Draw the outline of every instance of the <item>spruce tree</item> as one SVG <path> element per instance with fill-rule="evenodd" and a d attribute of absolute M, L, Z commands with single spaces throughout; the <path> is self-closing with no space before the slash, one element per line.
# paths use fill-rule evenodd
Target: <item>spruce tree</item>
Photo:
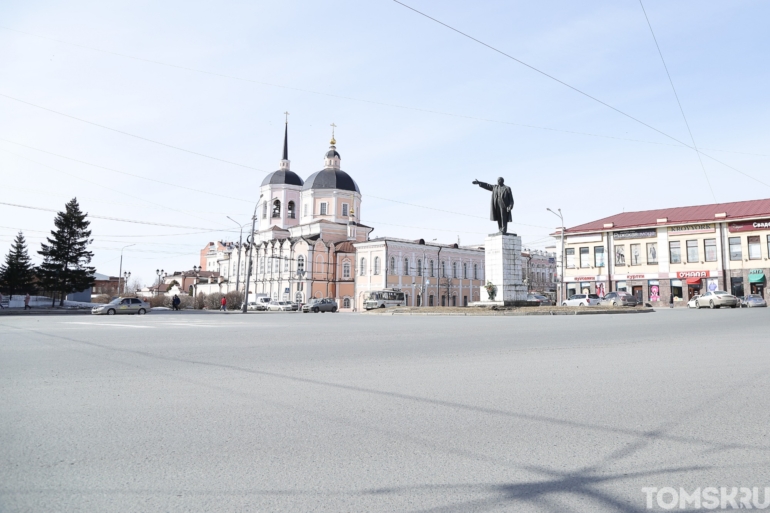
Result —
<path fill-rule="evenodd" d="M 38 253 L 43 257 L 43 262 L 38 268 L 38 274 L 42 285 L 48 290 L 53 292 L 52 307 L 55 302 L 55 294 L 60 293 L 60 306 L 68 293 L 84 290 L 93 286 L 95 268 L 89 265 L 94 254 L 86 249 L 92 241 L 91 237 L 90 222 L 86 220 L 86 214 L 81 212 L 77 199 L 73 199 L 65 205 L 65 211 L 58 213 L 54 221 L 57 230 L 50 231 L 52 236 L 47 238 L 47 243 L 41 244 L 41 249 Z"/>
<path fill-rule="evenodd" d="M 32 291 L 34 278 L 34 269 L 27 251 L 26 242 L 21 230 L 16 237 L 9 252 L 6 257 L 5 262 L 0 268 L 0 285 L 9 295 L 10 299 L 13 299 L 13 295 Z"/>

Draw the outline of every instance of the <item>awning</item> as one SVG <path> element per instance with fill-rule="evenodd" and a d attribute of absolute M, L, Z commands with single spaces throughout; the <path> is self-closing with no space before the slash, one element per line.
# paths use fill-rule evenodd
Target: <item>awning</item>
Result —
<path fill-rule="evenodd" d="M 686 279 L 686 283 L 689 285 L 700 285 L 701 283 L 702 278 L 698 277 L 690 277 Z"/>
<path fill-rule="evenodd" d="M 749 283 L 762 283 L 765 281 L 765 277 L 764 273 L 752 273 L 750 274 L 749 275 Z"/>

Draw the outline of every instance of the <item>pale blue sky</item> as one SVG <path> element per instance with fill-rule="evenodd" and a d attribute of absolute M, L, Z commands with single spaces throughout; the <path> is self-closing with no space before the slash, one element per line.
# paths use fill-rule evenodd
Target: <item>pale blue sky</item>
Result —
<path fill-rule="evenodd" d="M 304 178 L 321 168 L 334 121 L 343 168 L 357 180 L 363 195 L 362 222 L 375 227 L 373 235 L 480 244 L 495 227 L 488 220 L 488 193 L 470 184 L 474 177 L 487 182 L 504 175 L 515 196 L 514 229 L 529 247 L 544 248 L 558 220 L 545 207 L 562 208 L 568 226 L 625 211 L 714 202 L 695 152 L 391 1 L 126 2 L 24 0 L 0 4 L 0 93 L 112 128 L 265 171 L 277 169 L 281 151 L 284 111 L 290 111 L 290 155 L 293 169 Z M 247 222 L 264 172 L 208 159 L 93 126 L 0 96 L 0 138 L 101 166 L 244 200 L 233 200 L 138 179 L 0 141 L 0 202 L 59 209 L 74 195 L 90 214 L 217 230 L 235 228 L 225 215 Z M 405 2 L 579 88 L 682 141 L 689 142 L 687 131 L 638 1 L 487 1 L 471 3 L 412 0 Z M 646 0 L 645 5 L 696 140 L 704 152 L 768 184 L 768 174 L 768 2 L 755 1 Z M 197 263 L 198 250 L 210 240 L 237 237 L 237 232 L 171 236 L 196 230 L 93 220 L 97 271 L 116 275 L 120 246 L 137 242 L 125 252 L 123 267 L 149 284 L 156 268 L 184 270 Z M 705 170 L 719 202 L 770 197 L 770 188 L 704 157 Z M 55 214 L 0 205 L 0 251 L 4 255 L 17 228 L 24 229 L 34 253 Z M 169 67 L 57 42 L 17 31 L 128 55 L 250 80 L 238 80 Z M 457 216 L 380 200 L 386 198 L 467 214 Z M 519 126 L 526 125 L 607 136 L 601 137 Z"/>

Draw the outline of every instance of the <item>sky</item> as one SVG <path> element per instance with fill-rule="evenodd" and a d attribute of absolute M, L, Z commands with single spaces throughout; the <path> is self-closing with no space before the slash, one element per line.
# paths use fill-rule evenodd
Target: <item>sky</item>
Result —
<path fill-rule="evenodd" d="M 212 240 L 239 240 L 239 223 L 248 224 L 265 174 L 279 168 L 285 111 L 289 112 L 289 154 L 292 170 L 304 178 L 321 169 L 334 122 L 343 169 L 357 181 L 363 196 L 361 222 L 375 228 L 372 235 L 478 245 L 497 228 L 488 218 L 489 193 L 471 184 L 474 179 L 491 182 L 502 175 L 515 197 L 512 231 L 522 236 L 524 248 L 542 249 L 554 243 L 550 235 L 561 221 L 545 209 L 561 209 L 568 227 L 622 212 L 770 197 L 767 89 L 770 3 L 762 1 L 644 0 L 645 9 L 702 159 L 701 163 L 639 1 L 493 0 L 474 3 L 406 0 L 406 4 L 494 48 L 486 47 L 392 0 L 200 2 L 10 0 L 0 3 L 0 254 L 5 255 L 16 232 L 23 230 L 36 264 L 40 242 L 53 227 L 54 215 L 74 196 L 92 218 L 94 265 L 101 274 L 118 275 L 122 250 L 124 270 L 147 286 L 155 280 L 156 270 L 183 271 L 199 263 L 199 251 Z M 554 80 L 494 49 L 560 80 Z"/>

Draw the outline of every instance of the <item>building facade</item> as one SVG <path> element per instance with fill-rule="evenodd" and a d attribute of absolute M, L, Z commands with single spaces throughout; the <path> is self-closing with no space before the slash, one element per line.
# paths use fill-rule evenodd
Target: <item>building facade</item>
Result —
<path fill-rule="evenodd" d="M 624 213 L 566 229 L 564 235 L 564 248 L 561 248 L 561 232 L 551 234 L 556 238 L 558 251 L 564 260 L 564 286 L 566 297 L 576 293 L 594 293 L 602 295 L 610 291 L 625 290 L 652 304 L 667 303 L 672 294 L 677 305 L 682 305 L 695 295 L 711 290 L 725 290 L 739 296 L 752 293 L 764 296 L 770 264 L 770 199 Z"/>

